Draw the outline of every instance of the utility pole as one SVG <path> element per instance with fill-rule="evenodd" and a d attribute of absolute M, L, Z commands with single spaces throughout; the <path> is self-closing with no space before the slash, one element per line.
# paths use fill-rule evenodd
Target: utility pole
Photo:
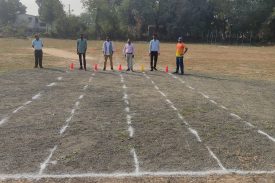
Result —
<path fill-rule="evenodd" d="M 70 17 L 71 15 L 71 8 L 69 3 L 69 13 L 68 11 L 69 15 Z"/>

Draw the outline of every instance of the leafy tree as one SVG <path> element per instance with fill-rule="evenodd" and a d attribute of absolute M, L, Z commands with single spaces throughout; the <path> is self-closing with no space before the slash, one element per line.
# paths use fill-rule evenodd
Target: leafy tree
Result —
<path fill-rule="evenodd" d="M 60 0 L 36 0 L 36 2 L 39 8 L 38 12 L 39 12 L 40 19 L 52 27 L 53 23 L 58 19 L 65 16 L 65 12 L 62 3 L 61 4 Z"/>
<path fill-rule="evenodd" d="M 13 23 L 15 22 L 17 14 L 22 14 L 26 12 L 26 7 L 18 0 L 0 0 L 0 25 L 14 24 Z"/>

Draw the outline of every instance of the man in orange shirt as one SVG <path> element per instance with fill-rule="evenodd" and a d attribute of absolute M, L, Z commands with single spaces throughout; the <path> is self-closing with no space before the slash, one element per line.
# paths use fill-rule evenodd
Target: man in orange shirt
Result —
<path fill-rule="evenodd" d="M 179 37 L 178 42 L 176 46 L 176 63 L 177 69 L 176 67 L 176 72 L 174 72 L 174 74 L 178 74 L 179 73 L 179 69 L 181 69 L 181 75 L 184 75 L 184 59 L 183 61 L 185 53 L 189 50 L 188 49 L 185 45 L 182 40 L 182 37 Z"/>

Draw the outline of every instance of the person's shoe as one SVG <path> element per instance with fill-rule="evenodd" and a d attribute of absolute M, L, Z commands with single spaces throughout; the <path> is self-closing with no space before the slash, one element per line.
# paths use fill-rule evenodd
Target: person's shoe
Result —
<path fill-rule="evenodd" d="M 184 73 L 181 73 L 181 75 L 184 75 Z"/>
<path fill-rule="evenodd" d="M 130 71 L 129 67 L 126 71 Z"/>
<path fill-rule="evenodd" d="M 158 70 L 155 66 L 154 69 L 155 71 L 159 71 Z"/>
<path fill-rule="evenodd" d="M 112 71 L 115 69 L 111 68 Z"/>
<path fill-rule="evenodd" d="M 38 68 L 38 66 L 34 66 L 34 68 Z"/>
<path fill-rule="evenodd" d="M 154 71 L 153 67 L 152 69 L 151 67 L 151 71 Z"/>
<path fill-rule="evenodd" d="M 79 70 L 83 70 L 83 67 L 80 67 Z"/>
<path fill-rule="evenodd" d="M 106 71 L 106 68 L 103 68 L 103 71 Z"/>
<path fill-rule="evenodd" d="M 178 72 L 173 72 L 173 74 L 178 74 Z"/>

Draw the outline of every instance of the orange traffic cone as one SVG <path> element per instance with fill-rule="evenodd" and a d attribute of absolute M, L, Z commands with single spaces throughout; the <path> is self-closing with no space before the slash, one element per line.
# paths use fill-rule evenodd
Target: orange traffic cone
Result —
<path fill-rule="evenodd" d="M 71 63 L 70 66 L 70 70 L 73 71 L 74 69 L 74 63 Z"/>
<path fill-rule="evenodd" d="M 169 71 L 169 69 L 167 65 L 165 70 L 167 74 Z"/>
<path fill-rule="evenodd" d="M 122 65 L 120 64 L 118 68 L 119 71 L 122 71 Z"/>
<path fill-rule="evenodd" d="M 94 69 L 96 71 L 98 71 L 98 64 L 95 64 Z"/>

